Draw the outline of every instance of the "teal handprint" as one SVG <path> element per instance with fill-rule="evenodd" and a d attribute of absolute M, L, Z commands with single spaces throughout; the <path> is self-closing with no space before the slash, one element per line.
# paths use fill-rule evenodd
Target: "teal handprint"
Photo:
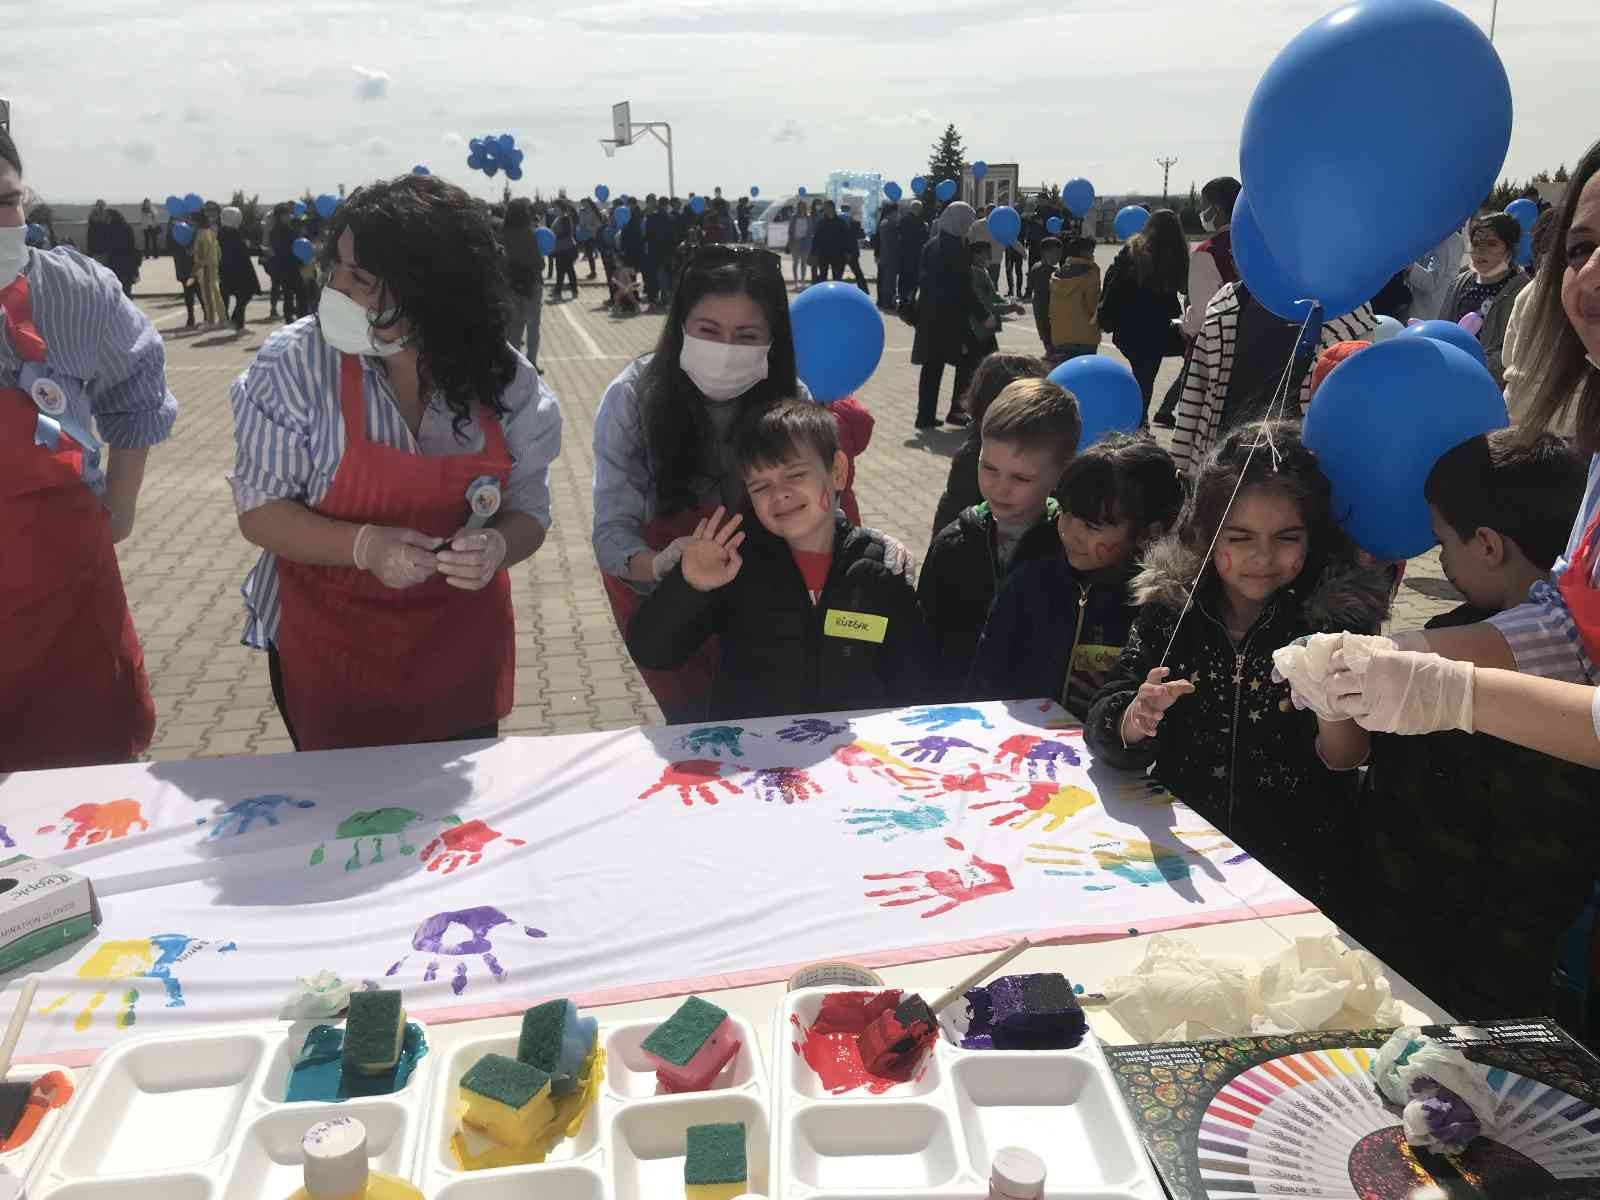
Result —
<path fill-rule="evenodd" d="M 315 807 L 314 802 L 307 800 L 295 800 L 290 796 L 279 794 L 267 794 L 237 801 L 211 817 L 196 818 L 197 827 L 214 822 L 208 836 L 212 839 L 241 836 L 249 832 L 258 822 L 269 827 L 277 827 L 280 823 L 277 813 L 282 808 L 306 810 Z"/>
<path fill-rule="evenodd" d="M 891 841 L 910 833 L 926 832 L 947 825 L 949 818 L 945 810 L 937 806 L 913 803 L 912 807 L 904 809 L 868 808 L 846 809 L 845 824 L 857 827 L 853 830 L 858 836 L 879 835 L 883 842 Z"/>
<path fill-rule="evenodd" d="M 345 870 L 354 870 L 364 865 L 361 859 L 362 839 L 371 839 L 369 865 L 375 865 L 384 862 L 384 838 L 393 837 L 398 843 L 399 852 L 404 856 L 413 856 L 418 848 L 407 839 L 407 830 L 427 820 L 436 820 L 446 827 L 460 825 L 459 816 L 451 815 L 440 818 L 426 818 L 420 813 L 399 806 L 357 812 L 340 823 L 335 832 L 336 839 L 351 841 L 351 855 L 344 865 Z M 325 861 L 326 845 L 318 845 L 312 854 L 309 865 L 318 866 Z"/>
<path fill-rule="evenodd" d="M 681 738 L 680 743 L 683 749 L 693 753 L 708 752 L 715 757 L 721 757 L 724 749 L 733 757 L 743 757 L 742 740 L 745 736 L 758 737 L 762 735 L 747 732 L 742 726 L 718 725 L 693 729 Z"/>
<path fill-rule="evenodd" d="M 911 726 L 921 726 L 932 732 L 942 731 L 964 722 L 977 721 L 983 729 L 990 730 L 994 727 L 979 709 L 967 706 L 946 705 L 928 707 L 909 713 L 901 718 L 902 723 Z"/>

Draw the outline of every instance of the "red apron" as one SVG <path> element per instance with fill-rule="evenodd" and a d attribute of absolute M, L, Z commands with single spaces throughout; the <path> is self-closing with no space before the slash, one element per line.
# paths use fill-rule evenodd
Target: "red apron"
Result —
<path fill-rule="evenodd" d="M 509 574 L 503 569 L 479 592 L 454 588 L 440 573 L 411 588 L 389 589 L 368 572 L 355 568 L 299 564 L 278 560 L 282 612 L 276 643 L 281 662 L 286 704 L 301 750 L 313 750 L 434 741 L 496 722 L 511 711 L 514 690 L 515 644 Z M 474 479 L 489 474 L 506 486 L 512 464 L 498 418 L 482 409 L 476 414 L 486 436 L 482 452 L 430 457 L 374 443 L 367 436 L 362 359 L 342 354 L 340 400 L 347 444 L 328 493 L 312 510 L 335 521 L 410 528 L 442 539 L 458 532 L 471 514 L 466 494 Z"/>
<path fill-rule="evenodd" d="M 1600 663 L 1600 591 L 1592 585 L 1596 564 L 1597 544 L 1600 540 L 1600 508 L 1597 508 L 1581 538 L 1575 552 L 1559 582 L 1559 590 L 1577 628 L 1583 645 L 1592 662 Z"/>
<path fill-rule="evenodd" d="M 107 512 L 94 492 L 82 482 L 83 450 L 63 431 L 56 451 L 35 443 L 37 410 L 31 396 L 19 388 L 0 389 L 0 545 L 6 560 L 0 575 L 0 772 L 128 761 L 148 747 L 156 722 L 141 649 L 127 605 Z M 47 345 L 33 326 L 28 280 L 20 276 L 0 294 L 14 348 L 23 361 L 44 362 Z"/>

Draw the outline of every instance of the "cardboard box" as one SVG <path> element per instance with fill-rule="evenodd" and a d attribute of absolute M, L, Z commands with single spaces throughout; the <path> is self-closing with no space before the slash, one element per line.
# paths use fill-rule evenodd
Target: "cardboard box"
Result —
<path fill-rule="evenodd" d="M 91 935 L 101 922 L 101 911 L 91 882 L 87 878 L 47 862 L 20 855 L 0 863 L 0 974 L 14 971 L 22 965 Z"/>

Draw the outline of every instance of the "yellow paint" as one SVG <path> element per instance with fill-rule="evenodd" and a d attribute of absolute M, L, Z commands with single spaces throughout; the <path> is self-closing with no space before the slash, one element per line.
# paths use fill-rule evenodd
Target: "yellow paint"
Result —
<path fill-rule="evenodd" d="M 908 763 L 901 759 L 886 744 L 874 743 L 858 739 L 854 744 L 858 749 L 888 767 L 898 768 L 916 775 L 928 775 L 926 770 Z"/>
<path fill-rule="evenodd" d="M 541 1164 L 560 1141 L 578 1135 L 604 1081 L 606 1054 L 597 1042 L 588 1062 L 579 1076 L 579 1087 L 572 1093 L 553 1102 L 553 1117 L 543 1127 L 536 1130 L 525 1145 L 509 1146 L 490 1140 L 489 1134 L 469 1128 L 453 1133 L 450 1145 L 453 1158 L 461 1169 L 471 1171 L 484 1170 L 512 1166 Z"/>
<path fill-rule="evenodd" d="M 888 628 L 888 618 L 882 615 L 830 609 L 825 613 L 824 632 L 826 636 L 883 644 Z"/>
<path fill-rule="evenodd" d="M 110 940 L 99 946 L 77 970 L 77 977 L 87 981 L 112 982 L 146 975 L 154 965 L 157 950 L 149 939 Z M 74 1021 L 75 1032 L 85 1032 L 91 1027 L 94 1012 L 105 1002 L 109 992 L 108 988 L 95 992 L 84 1009 Z M 40 1015 L 50 1015 L 62 1007 L 72 997 L 68 994 L 59 997 L 39 1009 Z M 118 1019 L 118 1028 L 126 1028 L 131 1025 L 131 1005 L 126 1003 Z"/>
<path fill-rule="evenodd" d="M 734 1200 L 738 1197 L 746 1194 L 747 1181 L 734 1183 L 693 1185 L 685 1186 L 685 1200 Z"/>
<path fill-rule="evenodd" d="M 495 1099 L 462 1089 L 459 1093 L 464 1106 L 461 1117 L 463 1124 L 481 1133 L 501 1145 L 515 1149 L 531 1147 L 544 1129 L 555 1120 L 555 1110 L 547 1082 L 542 1089 L 519 1108 L 514 1108 Z"/>
<path fill-rule="evenodd" d="M 1098 803 L 1097 798 L 1085 789 L 1071 785 L 1065 785 L 1054 792 L 1040 810 L 1030 812 L 1011 824 L 1009 828 L 1022 830 L 1041 820 L 1046 821 L 1042 833 L 1053 833 L 1070 818 L 1079 812 Z"/>

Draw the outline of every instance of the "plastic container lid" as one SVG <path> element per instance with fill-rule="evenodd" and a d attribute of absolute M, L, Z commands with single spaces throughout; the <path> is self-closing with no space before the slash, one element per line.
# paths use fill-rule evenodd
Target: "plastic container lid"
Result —
<path fill-rule="evenodd" d="M 1046 1169 L 1043 1160 L 1031 1151 L 1020 1147 L 1004 1147 L 997 1152 L 993 1161 L 991 1179 L 991 1194 L 1011 1200 L 1039 1200 L 1043 1197 Z"/>
<path fill-rule="evenodd" d="M 337 1200 L 364 1195 L 369 1179 L 367 1133 L 361 1121 L 348 1117 L 338 1117 L 312 1126 L 303 1136 L 302 1145 L 304 1156 L 304 1184 L 306 1192 L 317 1200 Z"/>

